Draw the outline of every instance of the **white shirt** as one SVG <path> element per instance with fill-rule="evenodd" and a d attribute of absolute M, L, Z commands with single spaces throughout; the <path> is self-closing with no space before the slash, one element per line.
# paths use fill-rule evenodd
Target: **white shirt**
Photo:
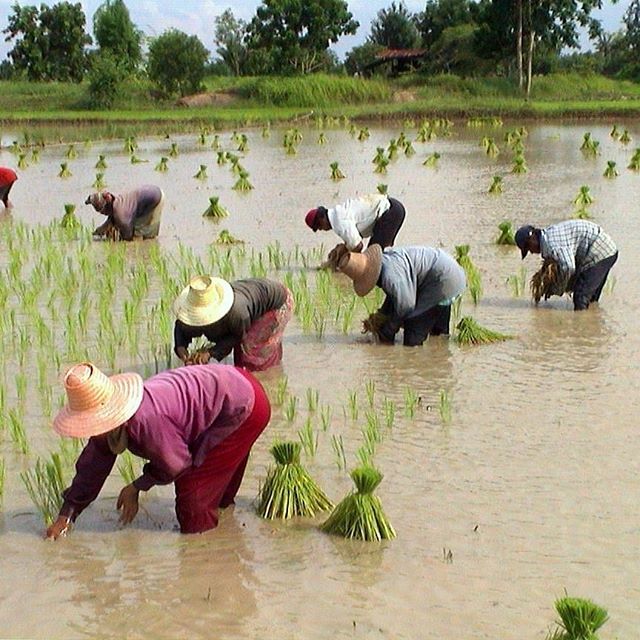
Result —
<path fill-rule="evenodd" d="M 370 237 L 373 232 L 373 228 L 378 218 L 388 210 L 391 206 L 387 196 L 378 193 L 358 198 L 351 199 L 328 210 L 327 215 L 332 228 L 336 234 L 342 238 L 348 249 L 352 250 L 362 242 L 363 237 Z"/>

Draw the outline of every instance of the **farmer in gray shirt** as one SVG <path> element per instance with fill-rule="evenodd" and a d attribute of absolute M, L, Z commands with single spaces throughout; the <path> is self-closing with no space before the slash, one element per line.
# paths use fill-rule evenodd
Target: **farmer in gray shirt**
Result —
<path fill-rule="evenodd" d="M 416 246 L 382 249 L 374 244 L 362 253 L 349 252 L 342 257 L 338 266 L 353 282 L 356 295 L 365 296 L 377 285 L 385 292 L 386 298 L 381 308 L 368 319 L 374 326 L 370 329 L 381 342 L 393 343 L 399 328 L 404 328 L 404 346 L 420 346 L 429 335 L 448 335 L 452 301 L 464 292 L 466 283 L 464 271 L 451 256 L 439 249 L 425 246 Z"/>
<path fill-rule="evenodd" d="M 159 231 L 161 216 L 164 204 L 164 193 L 159 187 L 152 185 L 145 185 L 124 194 L 116 195 L 106 190 L 94 193 L 86 199 L 85 204 L 91 204 L 95 210 L 108 217 L 106 222 L 93 231 L 93 235 L 97 237 L 112 235 L 114 228 L 119 234 L 120 239 L 128 241 L 138 238 L 148 239 L 157 237 Z"/>

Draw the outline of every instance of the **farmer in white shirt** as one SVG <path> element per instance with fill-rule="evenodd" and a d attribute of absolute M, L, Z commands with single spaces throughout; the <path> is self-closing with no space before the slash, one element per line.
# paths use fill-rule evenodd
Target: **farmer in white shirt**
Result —
<path fill-rule="evenodd" d="M 350 199 L 329 209 L 323 206 L 310 210 L 306 215 L 305 222 L 314 231 L 321 230 L 325 231 L 332 230 L 342 239 L 344 244 L 334 248 L 330 255 L 330 262 L 333 262 L 331 254 L 341 254 L 333 256 L 337 259 L 347 251 L 361 252 L 363 248 L 363 238 L 370 237 L 368 246 L 379 245 L 382 249 L 392 246 L 405 218 L 405 209 L 401 202 L 385 195 L 374 194 L 366 196 Z"/>

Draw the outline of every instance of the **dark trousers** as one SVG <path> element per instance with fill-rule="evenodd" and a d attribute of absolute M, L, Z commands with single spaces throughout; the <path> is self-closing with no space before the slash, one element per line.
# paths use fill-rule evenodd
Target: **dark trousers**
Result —
<path fill-rule="evenodd" d="M 443 306 L 439 305 L 429 309 L 418 316 L 404 321 L 403 325 L 404 331 L 404 337 L 403 342 L 404 346 L 421 346 L 429 335 L 449 335 L 451 309 L 450 305 Z"/>
<path fill-rule="evenodd" d="M 6 205 L 7 203 L 9 194 L 14 183 L 12 181 L 11 183 L 0 186 L 0 201 L 2 202 Z"/>
<path fill-rule="evenodd" d="M 573 294 L 574 310 L 584 310 L 588 308 L 590 303 L 598 301 L 610 270 L 618 259 L 618 251 L 614 255 L 599 262 L 579 274 L 575 281 Z"/>
<path fill-rule="evenodd" d="M 373 232 L 368 244 L 370 246 L 377 244 L 383 248 L 393 246 L 396 237 L 404 221 L 406 213 L 405 209 L 401 202 L 393 198 L 389 198 L 390 208 L 378 219 L 373 228 Z"/>

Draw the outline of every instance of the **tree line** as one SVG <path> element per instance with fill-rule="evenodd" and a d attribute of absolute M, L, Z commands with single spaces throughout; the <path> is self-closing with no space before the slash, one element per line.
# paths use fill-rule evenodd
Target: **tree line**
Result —
<path fill-rule="evenodd" d="M 125 78 L 146 74 L 164 97 L 198 92 L 207 73 L 234 75 L 295 75 L 320 71 L 332 73 L 391 73 L 395 68 L 376 64 L 381 49 L 413 49 L 421 57 L 423 73 L 455 73 L 461 75 L 501 75 L 514 77 L 522 90 L 529 92 L 532 75 L 565 68 L 584 69 L 627 78 L 640 79 L 640 0 L 631 0 L 619 31 L 607 33 L 592 15 L 606 0 L 426 0 L 423 12 L 411 13 L 401 0 L 377 12 L 364 43 L 351 49 L 342 63 L 329 47 L 343 36 L 354 34 L 359 27 L 345 0 L 263 0 L 250 21 L 238 19 L 230 8 L 219 14 L 211 26 L 211 41 L 215 49 L 214 57 L 198 37 L 173 28 L 150 39 L 133 23 L 124 0 L 104 0 L 93 16 L 93 37 L 87 33 L 86 17 L 81 4 L 65 1 L 52 5 L 13 5 L 3 34 L 12 47 L 0 68 L 0 77 L 41 81 L 88 81 L 93 106 L 110 107 Z M 578 50 L 580 30 L 586 30 L 595 48 L 591 52 L 567 54 L 567 50 Z"/>

